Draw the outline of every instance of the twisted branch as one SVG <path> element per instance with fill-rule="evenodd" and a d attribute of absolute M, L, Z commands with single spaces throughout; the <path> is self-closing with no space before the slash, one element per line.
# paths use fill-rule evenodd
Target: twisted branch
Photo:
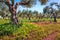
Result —
<path fill-rule="evenodd" d="M 28 2 L 22 2 L 16 3 L 15 7 L 16 9 L 18 5 L 25 5 L 29 4 L 31 0 L 26 1 Z"/>

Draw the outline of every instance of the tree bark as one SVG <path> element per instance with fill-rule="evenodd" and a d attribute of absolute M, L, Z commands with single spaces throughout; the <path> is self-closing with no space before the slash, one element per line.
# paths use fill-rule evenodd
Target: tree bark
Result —
<path fill-rule="evenodd" d="M 16 10 L 14 6 L 15 5 L 11 5 L 9 6 L 9 10 L 11 13 L 11 23 L 14 24 L 18 24 L 18 18 L 16 16 Z"/>
<path fill-rule="evenodd" d="M 30 21 L 30 16 L 29 19 Z"/>
<path fill-rule="evenodd" d="M 30 15 L 29 14 L 27 15 L 29 20 L 30 20 Z"/>
<path fill-rule="evenodd" d="M 54 18 L 54 22 L 57 22 L 56 17 L 55 15 Z"/>
<path fill-rule="evenodd" d="M 12 14 L 14 13 L 11 13 L 11 23 L 14 24 L 18 24 L 18 18 L 16 17 L 16 13 Z"/>
<path fill-rule="evenodd" d="M 56 18 L 56 14 L 52 14 L 54 15 L 54 22 L 57 22 Z"/>

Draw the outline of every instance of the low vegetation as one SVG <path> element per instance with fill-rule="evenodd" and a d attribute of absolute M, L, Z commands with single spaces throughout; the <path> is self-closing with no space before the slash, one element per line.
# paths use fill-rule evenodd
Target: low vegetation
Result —
<path fill-rule="evenodd" d="M 60 25 L 56 23 L 56 24 L 43 25 L 40 26 L 36 24 L 30 22 L 26 22 L 22 21 L 20 25 L 13 25 L 9 23 L 9 20 L 3 19 L 5 20 L 1 19 L 0 20 L 0 39 L 5 40 L 42 40 L 42 38 L 46 37 L 53 32 L 57 30 L 58 32 L 59 30 L 60 32 Z M 60 35 L 59 31 L 58 34 L 57 33 L 56 36 L 55 40 L 56 38 L 56 40 L 59 39 L 59 35 L 58 35 L 59 33 Z"/>

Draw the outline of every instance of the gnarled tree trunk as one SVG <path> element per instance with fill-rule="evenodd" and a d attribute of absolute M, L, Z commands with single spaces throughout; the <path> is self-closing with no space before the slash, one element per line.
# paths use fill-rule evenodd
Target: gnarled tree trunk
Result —
<path fill-rule="evenodd" d="M 54 18 L 54 22 L 57 22 L 56 17 L 55 15 Z"/>
<path fill-rule="evenodd" d="M 16 10 L 14 6 L 15 5 L 11 5 L 9 6 L 9 10 L 11 13 L 11 23 L 14 24 L 18 24 L 18 18 L 16 16 Z"/>
<path fill-rule="evenodd" d="M 18 24 L 18 18 L 16 17 L 16 13 L 12 14 L 14 13 L 11 13 L 11 23 L 14 24 Z"/>
<path fill-rule="evenodd" d="M 54 18 L 54 22 L 57 22 L 56 17 L 56 13 L 53 13 Z"/>

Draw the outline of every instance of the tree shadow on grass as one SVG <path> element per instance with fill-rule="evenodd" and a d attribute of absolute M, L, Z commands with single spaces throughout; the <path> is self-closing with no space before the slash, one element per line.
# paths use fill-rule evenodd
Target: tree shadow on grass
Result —
<path fill-rule="evenodd" d="M 19 27 L 23 25 L 21 24 L 15 24 L 7 23 L 3 23 L 5 24 L 1 24 L 0 26 L 5 26 L 5 27 L 9 26 L 14 27 Z"/>

